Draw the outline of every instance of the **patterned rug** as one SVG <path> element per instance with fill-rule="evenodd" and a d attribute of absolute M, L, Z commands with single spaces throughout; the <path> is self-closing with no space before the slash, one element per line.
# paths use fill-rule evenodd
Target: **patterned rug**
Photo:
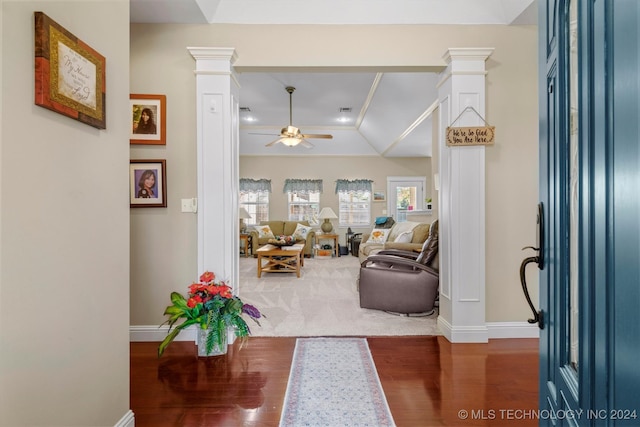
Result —
<path fill-rule="evenodd" d="M 279 427 L 320 426 L 395 426 L 366 340 L 362 338 L 298 338 L 296 344 Z"/>

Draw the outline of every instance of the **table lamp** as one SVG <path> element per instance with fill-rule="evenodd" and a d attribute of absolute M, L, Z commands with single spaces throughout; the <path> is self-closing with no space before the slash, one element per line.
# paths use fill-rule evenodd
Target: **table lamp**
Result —
<path fill-rule="evenodd" d="M 244 219 L 250 219 L 251 215 L 249 214 L 245 208 L 241 207 L 239 209 L 240 227 L 240 231 L 243 232 L 246 230 L 246 226 L 244 222 Z"/>
<path fill-rule="evenodd" d="M 334 211 L 328 207 L 324 207 L 320 212 L 318 216 L 319 219 L 323 219 L 325 221 L 321 225 L 321 230 L 325 233 L 330 233 L 333 229 L 332 222 L 331 224 L 330 219 L 336 219 L 338 218 Z"/>

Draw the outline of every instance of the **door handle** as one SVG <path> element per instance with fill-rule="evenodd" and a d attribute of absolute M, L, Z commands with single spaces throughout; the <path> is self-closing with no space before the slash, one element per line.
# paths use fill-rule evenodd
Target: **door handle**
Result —
<path fill-rule="evenodd" d="M 542 270 L 544 266 L 544 224 L 543 207 L 542 203 L 538 203 L 537 226 L 536 234 L 538 246 L 539 247 L 527 246 L 522 249 L 532 249 L 538 253 L 534 256 L 528 257 L 524 259 L 520 267 L 520 280 L 524 295 L 533 314 L 533 318 L 527 320 L 530 324 L 537 323 L 540 329 L 544 329 L 544 318 L 542 310 L 536 310 L 531 300 L 526 282 L 526 276 L 525 274 L 526 266 L 531 263 L 536 263 L 539 269 Z"/>
<path fill-rule="evenodd" d="M 528 319 L 528 323 L 537 323 L 540 329 L 543 329 L 544 325 L 543 318 L 543 312 L 536 310 L 531 300 L 526 282 L 525 271 L 527 265 L 531 263 L 539 264 L 540 260 L 538 256 L 532 256 L 524 259 L 520 267 L 520 278 L 523 291 L 528 304 L 533 314 L 533 318 Z M 526 247 L 522 250 L 529 248 L 533 248 L 531 247 Z"/>

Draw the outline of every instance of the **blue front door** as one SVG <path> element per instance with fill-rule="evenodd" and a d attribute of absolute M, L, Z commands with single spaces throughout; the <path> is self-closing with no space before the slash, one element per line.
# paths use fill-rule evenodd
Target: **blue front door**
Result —
<path fill-rule="evenodd" d="M 640 0 L 540 0 L 540 195 L 543 208 L 544 263 L 540 272 L 540 307 L 543 321 L 540 344 L 540 425 L 573 426 L 640 426 L 640 41 Z"/>

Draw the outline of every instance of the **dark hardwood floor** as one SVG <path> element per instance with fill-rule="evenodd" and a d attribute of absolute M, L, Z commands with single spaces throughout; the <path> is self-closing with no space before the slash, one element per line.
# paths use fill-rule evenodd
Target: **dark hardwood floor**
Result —
<path fill-rule="evenodd" d="M 487 344 L 451 344 L 442 336 L 406 337 L 369 337 L 368 342 L 388 403 L 397 426 L 536 426 L 538 402 L 538 339 L 508 339 L 492 340 Z M 157 357 L 157 343 L 131 343 L 131 408 L 135 415 L 136 427 L 193 426 L 278 426 L 286 389 L 296 339 L 288 337 L 276 338 L 251 337 L 241 350 L 237 340 L 225 356 L 198 359 L 193 342 L 173 342 L 161 358 Z"/>

